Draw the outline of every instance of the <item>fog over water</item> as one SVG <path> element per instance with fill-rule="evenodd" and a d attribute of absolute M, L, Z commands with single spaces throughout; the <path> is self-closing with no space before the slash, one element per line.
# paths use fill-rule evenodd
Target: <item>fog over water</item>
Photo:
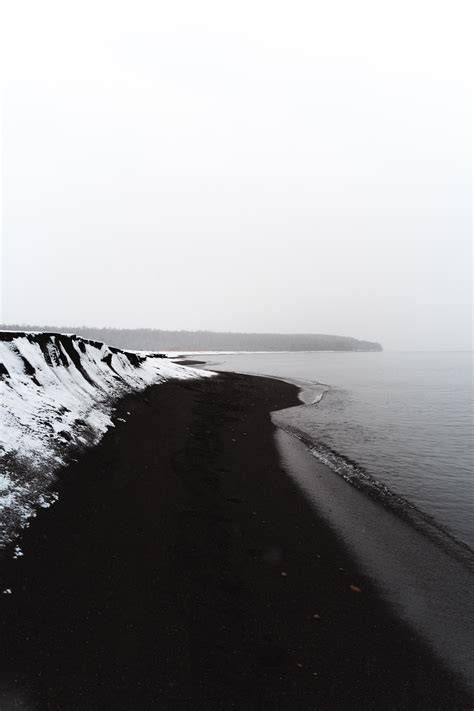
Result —
<path fill-rule="evenodd" d="M 401 2 L 394 6 L 372 2 L 210 2 L 169 4 L 140 1 L 136 2 L 84 2 L 74 8 L 58 1 L 11 3 L 2 12 L 2 234 L 2 322 L 19 323 L 340 334 L 381 342 L 386 349 L 454 350 L 471 349 L 471 193 L 469 68 L 471 60 L 469 3 Z"/>

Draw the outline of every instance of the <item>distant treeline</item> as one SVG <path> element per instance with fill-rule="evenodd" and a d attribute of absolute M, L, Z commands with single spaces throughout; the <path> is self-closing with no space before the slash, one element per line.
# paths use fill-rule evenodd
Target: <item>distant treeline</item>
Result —
<path fill-rule="evenodd" d="M 2 329 L 22 331 L 26 330 L 71 333 L 94 340 L 102 341 L 111 346 L 133 350 L 174 351 L 318 351 L 323 350 L 346 351 L 382 351 L 382 346 L 378 343 L 347 337 L 322 334 L 291 334 L 245 333 L 201 331 L 172 331 L 152 329 L 126 329 L 79 327 L 59 327 L 11 324 L 1 326 Z"/>

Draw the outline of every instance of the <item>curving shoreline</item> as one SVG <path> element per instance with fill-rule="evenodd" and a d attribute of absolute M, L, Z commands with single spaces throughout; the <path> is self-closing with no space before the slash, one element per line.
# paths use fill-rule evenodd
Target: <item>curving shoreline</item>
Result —
<path fill-rule="evenodd" d="M 471 362 L 468 354 L 367 353 L 355 354 L 300 354 L 231 355 L 212 359 L 212 369 L 222 372 L 245 372 L 256 375 L 283 377 L 292 381 L 309 379 L 331 384 L 320 406 L 294 409 L 288 412 L 287 423 L 315 443 L 324 445 L 326 456 L 329 448 L 337 459 L 336 466 L 346 475 L 358 474 L 348 463 L 356 464 L 367 484 L 376 480 L 407 501 L 412 503 L 460 541 L 474 549 L 474 494 L 472 474 L 471 391 Z"/>
<path fill-rule="evenodd" d="M 297 388 L 280 381 L 240 375 L 219 375 L 212 379 L 164 383 L 122 400 L 116 413 L 116 427 L 61 473 L 59 501 L 50 510 L 41 512 L 21 538 L 23 557 L 1 560 L 2 587 L 13 592 L 0 597 L 0 698 L 29 703 L 31 708 L 98 709 L 263 709 L 366 708 L 469 709 L 473 702 L 461 681 L 445 669 L 420 640 L 397 617 L 323 518 L 319 517 L 284 469 L 276 447 L 271 412 L 298 404 Z"/>

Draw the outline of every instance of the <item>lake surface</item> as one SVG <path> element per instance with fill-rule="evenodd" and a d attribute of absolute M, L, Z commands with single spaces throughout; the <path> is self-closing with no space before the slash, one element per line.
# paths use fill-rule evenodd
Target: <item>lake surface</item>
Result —
<path fill-rule="evenodd" d="M 473 360 L 471 352 L 403 353 L 300 352 L 296 353 L 251 353 L 208 356 L 207 364 L 211 369 L 273 376 L 299 382 L 305 390 L 306 405 L 283 411 L 275 416 L 277 423 L 302 438 L 314 455 L 351 483 L 419 525 L 427 525 L 446 532 L 472 548 L 474 544 L 473 406 L 472 397 Z"/>

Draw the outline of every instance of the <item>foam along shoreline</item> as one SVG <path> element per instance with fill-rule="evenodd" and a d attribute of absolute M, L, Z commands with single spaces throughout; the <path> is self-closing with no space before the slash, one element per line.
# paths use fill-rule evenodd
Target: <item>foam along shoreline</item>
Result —
<path fill-rule="evenodd" d="M 308 405 L 314 405 L 319 403 L 330 388 L 327 384 L 312 380 L 294 379 L 272 375 L 263 375 L 249 371 L 244 371 L 238 370 L 239 374 L 246 375 L 253 377 L 263 377 L 290 384 L 295 386 L 298 390 L 298 397 L 303 404 Z M 197 366 L 203 366 L 202 370 L 210 370 L 212 373 L 212 368 L 219 365 L 219 362 L 207 360 L 203 361 L 196 361 L 184 356 L 179 361 L 173 360 L 184 365 Z"/>
<path fill-rule="evenodd" d="M 428 520 L 418 522 L 425 525 L 419 529 L 415 524 L 415 509 L 403 516 L 403 511 L 390 508 L 385 500 L 371 498 L 371 491 L 355 486 L 319 456 L 313 444 L 286 426 L 284 409 L 272 412 L 272 421 L 276 426 L 275 439 L 283 467 L 318 513 L 325 519 L 395 611 L 398 616 L 420 635 L 436 654 L 454 673 L 460 674 L 474 694 L 474 636 L 471 631 L 474 618 L 474 600 L 472 594 L 474 583 L 474 557 L 471 549 Z M 318 403 L 330 386 L 271 376 L 273 380 L 289 383 L 299 388 L 299 398 L 306 407 Z M 206 361 L 206 367 L 219 365 L 213 361 Z M 386 497 L 391 498 L 389 490 L 385 487 Z"/>
<path fill-rule="evenodd" d="M 69 334 L 9 331 L 0 333 L 0 548 L 8 543 L 40 508 L 49 507 L 57 497 L 49 490 L 56 471 L 83 448 L 97 443 L 113 423 L 114 402 L 128 392 L 143 390 L 150 385 L 172 379 L 182 379 L 211 376 L 210 372 L 199 371 L 174 364 L 158 354 L 139 355 Z"/>
<path fill-rule="evenodd" d="M 350 553 L 358 562 L 399 616 L 407 622 L 429 645 L 440 659 L 454 672 L 461 675 L 474 693 L 474 642 L 471 623 L 474 619 L 474 600 L 472 594 L 474 579 L 472 567 L 457 559 L 391 511 L 347 483 L 327 466 L 313 456 L 307 446 L 293 435 L 278 427 L 274 435 L 284 469 L 294 480 L 317 511 L 341 538 Z"/>
<path fill-rule="evenodd" d="M 382 505 L 434 540 L 454 557 L 460 560 L 474 572 L 474 551 L 468 544 L 456 537 L 453 533 L 415 505 L 395 493 L 386 485 L 376 479 L 355 462 L 347 457 L 312 439 L 304 432 L 295 427 L 292 420 L 287 420 L 286 413 L 291 413 L 294 407 L 273 412 L 273 418 L 276 425 L 302 442 L 312 454 L 316 458 L 348 483 L 379 501 Z M 318 405 L 326 393 L 331 390 L 331 386 L 317 381 L 284 377 L 239 370 L 238 373 L 254 377 L 263 377 L 291 384 L 298 388 L 298 398 L 304 406 Z M 185 358 L 180 363 L 197 366 L 205 370 L 213 368 L 218 372 L 220 363 L 216 361 L 192 361 Z"/>

